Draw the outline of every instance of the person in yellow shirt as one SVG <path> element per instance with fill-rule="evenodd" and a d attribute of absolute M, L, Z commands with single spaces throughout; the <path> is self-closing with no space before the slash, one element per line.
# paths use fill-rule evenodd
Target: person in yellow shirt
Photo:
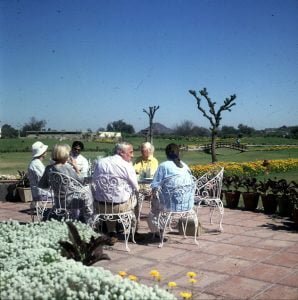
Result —
<path fill-rule="evenodd" d="M 154 147 L 151 143 L 147 142 L 145 142 L 141 144 L 141 156 L 137 158 L 134 164 L 134 168 L 139 178 L 152 178 L 158 167 L 158 160 L 153 156 L 154 152 Z"/>
<path fill-rule="evenodd" d="M 137 158 L 133 166 L 134 166 L 135 171 L 139 180 L 140 193 L 141 197 L 145 197 L 142 199 L 151 200 L 151 192 L 150 183 L 140 183 L 143 179 L 151 178 L 152 179 L 158 167 L 158 160 L 153 156 L 154 152 L 154 147 L 150 142 L 145 142 L 141 144 L 141 156 Z M 137 221 L 136 232 L 137 233 L 141 208 L 142 204 L 138 201 L 137 205 L 135 209 L 135 213 L 137 217 Z"/>

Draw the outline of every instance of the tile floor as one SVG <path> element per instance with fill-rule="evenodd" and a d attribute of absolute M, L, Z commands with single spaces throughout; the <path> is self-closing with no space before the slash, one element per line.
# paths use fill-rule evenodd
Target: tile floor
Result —
<path fill-rule="evenodd" d="M 192 237 L 186 239 L 176 233 L 167 234 L 168 239 L 163 248 L 158 248 L 158 240 L 147 239 L 140 241 L 136 244 L 129 243 L 131 251 L 126 253 L 123 240 L 104 251 L 111 257 L 111 261 L 101 261 L 96 264 L 105 268 L 116 274 L 120 270 L 137 276 L 142 284 L 154 285 L 149 273 L 151 269 L 157 269 L 161 274 L 162 278 L 159 285 L 166 286 L 168 281 L 175 281 L 178 286 L 173 292 L 179 297 L 179 291 L 190 291 L 191 287 L 186 278 L 186 272 L 191 271 L 197 272 L 197 280 L 192 289 L 195 299 L 298 299 L 298 235 L 290 221 L 284 218 L 274 218 L 259 212 L 226 209 L 223 222 L 224 232 L 218 233 L 216 224 L 212 225 L 208 224 L 208 210 L 204 208 L 200 210 L 200 219 L 203 227 L 203 231 L 199 238 L 199 246 L 195 245 Z M 29 203 L 0 202 L 0 221 L 14 219 L 23 222 L 31 222 Z M 144 205 L 144 213 L 141 219 L 139 233 L 145 235 L 148 231 L 146 220 L 146 212 L 149 208 Z"/>

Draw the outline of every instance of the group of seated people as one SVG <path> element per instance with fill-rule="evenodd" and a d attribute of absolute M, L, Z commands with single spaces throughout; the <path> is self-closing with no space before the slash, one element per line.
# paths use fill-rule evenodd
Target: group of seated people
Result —
<path fill-rule="evenodd" d="M 158 190 L 166 179 L 176 175 L 189 181 L 193 181 L 190 169 L 180 158 L 179 146 L 173 143 L 167 145 L 165 152 L 167 160 L 159 164 L 157 159 L 153 156 L 154 152 L 154 146 L 147 141 L 141 145 L 141 155 L 133 162 L 134 154 L 133 145 L 127 142 L 119 142 L 115 147 L 113 155 L 96 160 L 94 163 L 91 181 L 92 185 L 101 176 L 113 176 L 120 179 L 125 182 L 128 188 L 124 189 L 114 189 L 113 194 L 113 202 L 110 209 L 120 213 L 131 209 L 136 212 L 138 206 L 137 201 L 138 194 L 142 188 L 140 179 L 151 177 L 152 179 L 149 195 L 151 202 L 151 210 L 148 216 L 148 227 L 152 233 L 158 232 L 157 219 L 161 207 L 156 195 Z M 58 144 L 53 147 L 50 164 L 45 167 L 43 163 L 47 153 L 48 146 L 39 141 L 32 144 L 32 160 L 29 165 L 28 170 L 32 193 L 33 201 L 39 201 L 44 199 L 44 197 L 49 197 L 48 190 L 50 186 L 49 177 L 51 172 L 57 172 L 65 174 L 75 179 L 83 184 L 85 178 L 89 173 L 88 169 L 90 168 L 88 161 L 81 153 L 84 148 L 83 142 L 75 141 L 71 147 L 66 144 Z M 91 223 L 92 217 L 95 214 L 101 213 L 107 209 L 107 198 L 105 189 L 95 188 L 89 188 L 90 194 L 82 210 L 85 223 Z M 110 237 L 116 237 L 116 222 L 107 221 L 107 230 Z M 190 203 L 194 199 L 189 199 Z"/>

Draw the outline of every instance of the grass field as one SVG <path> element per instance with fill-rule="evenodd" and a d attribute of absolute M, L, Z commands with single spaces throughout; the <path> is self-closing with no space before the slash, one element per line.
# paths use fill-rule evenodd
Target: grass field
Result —
<path fill-rule="evenodd" d="M 241 152 L 229 149 L 217 149 L 217 155 L 218 161 L 231 162 L 246 162 L 250 161 L 294 158 L 298 158 L 298 140 L 281 138 L 265 138 L 256 137 L 252 138 L 242 138 L 241 142 L 251 145 L 256 145 L 249 147 L 247 152 Z M 36 140 L 20 139 L 0 139 L 0 174 L 7 174 L 16 175 L 18 170 L 26 170 L 31 158 L 31 146 Z M 200 139 L 198 138 L 182 139 L 154 139 L 156 150 L 155 155 L 160 163 L 166 159 L 164 151 L 165 146 L 171 142 L 187 145 L 195 145 L 208 143 L 209 140 L 205 138 Z M 113 149 L 115 143 L 84 142 L 86 150 L 82 153 L 92 161 L 99 156 L 104 156 Z M 207 164 L 211 162 L 211 155 L 200 151 L 181 152 L 181 159 L 190 165 L 203 164 Z M 297 181 L 298 177 L 298 170 L 292 170 L 286 173 L 269 174 L 270 177 L 284 178 Z M 139 155 L 138 147 L 145 140 L 141 137 L 132 137 L 125 139 L 133 144 L 136 150 L 135 157 Z M 45 140 L 44 143 L 49 145 L 49 150 L 58 142 L 57 140 Z M 283 147 L 275 148 L 274 145 L 297 145 L 297 147 Z M 49 152 L 44 164 L 47 164 L 51 154 Z M 73 141 L 63 141 L 71 144 Z M 259 145 L 263 145 L 261 148 Z"/>

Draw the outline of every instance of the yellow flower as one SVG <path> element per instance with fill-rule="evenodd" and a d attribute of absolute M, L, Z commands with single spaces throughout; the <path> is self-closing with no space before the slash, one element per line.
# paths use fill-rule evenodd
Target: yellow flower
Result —
<path fill-rule="evenodd" d="M 187 272 L 187 276 L 190 278 L 193 278 L 197 276 L 198 275 L 194 272 Z"/>
<path fill-rule="evenodd" d="M 132 281 L 136 281 L 139 279 L 134 275 L 129 275 L 128 278 Z"/>
<path fill-rule="evenodd" d="M 189 281 L 192 285 L 193 284 L 197 282 L 197 280 L 193 278 L 190 278 Z"/>
<path fill-rule="evenodd" d="M 192 293 L 188 292 L 180 292 L 180 296 L 184 299 L 190 299 L 192 297 Z"/>
<path fill-rule="evenodd" d="M 118 274 L 119 275 L 122 277 L 128 276 L 126 275 L 128 274 L 124 271 L 119 271 Z"/>
<path fill-rule="evenodd" d="M 175 282 L 171 281 L 172 282 L 168 282 L 168 287 L 172 288 L 177 286 L 177 284 Z"/>
<path fill-rule="evenodd" d="M 155 269 L 154 269 L 150 271 L 150 275 L 155 278 L 160 277 L 160 275 L 159 271 L 158 271 Z"/>

